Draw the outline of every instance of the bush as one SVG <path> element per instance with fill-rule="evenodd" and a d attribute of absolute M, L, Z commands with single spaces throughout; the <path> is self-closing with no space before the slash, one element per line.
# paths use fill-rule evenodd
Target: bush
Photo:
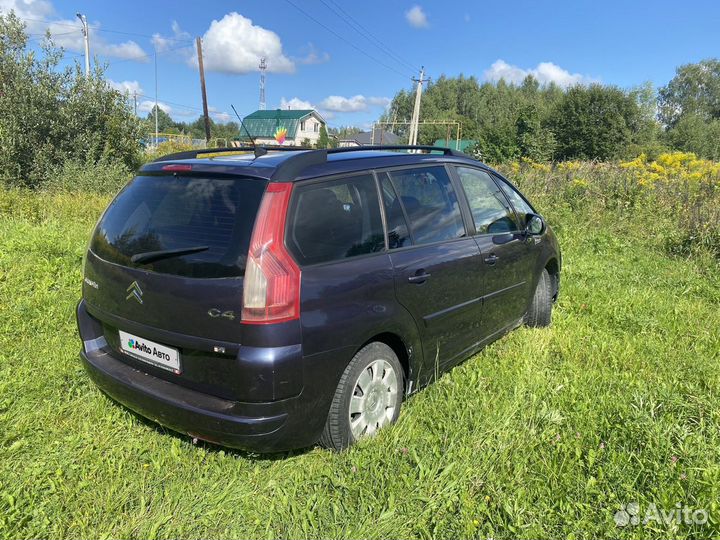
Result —
<path fill-rule="evenodd" d="M 189 144 L 173 140 L 169 140 L 159 144 L 155 147 L 146 150 L 143 155 L 143 161 L 146 163 L 154 160 L 165 155 L 187 151 L 196 150 L 197 148 Z"/>
<path fill-rule="evenodd" d="M 98 163 L 86 162 L 72 160 L 53 170 L 45 185 L 50 191 L 59 192 L 76 192 L 114 195 L 132 178 L 133 172 L 127 169 L 123 164 L 110 160 L 102 160 Z"/>
<path fill-rule="evenodd" d="M 11 13 L 7 16 L 0 14 L 0 184 L 9 187 L 41 188 L 68 162 L 114 164 L 131 170 L 138 165 L 140 125 L 122 94 L 106 85 L 102 68 L 98 68 L 87 78 L 78 65 L 61 69 L 62 49 L 55 47 L 49 37 L 43 42 L 41 55 L 27 49 L 27 36 L 19 19 Z"/>

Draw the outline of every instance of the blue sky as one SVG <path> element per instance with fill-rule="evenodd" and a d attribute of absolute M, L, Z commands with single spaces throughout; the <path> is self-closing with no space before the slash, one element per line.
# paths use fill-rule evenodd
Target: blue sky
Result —
<path fill-rule="evenodd" d="M 158 51 L 158 95 L 163 107 L 176 119 L 191 120 L 200 114 L 201 102 L 193 39 L 198 35 L 204 39 L 208 100 L 216 120 L 230 120 L 232 103 L 243 116 L 258 107 L 258 57 L 268 56 L 267 108 L 315 106 L 333 126 L 352 125 L 366 127 L 381 114 L 388 101 L 400 88 L 411 88 L 411 79 L 423 64 L 429 76 L 471 74 L 481 80 L 496 79 L 520 80 L 526 73 L 533 73 L 542 81 L 555 81 L 562 85 L 595 81 L 629 87 L 651 80 L 657 87 L 668 83 L 678 65 L 720 55 L 720 2 L 710 0 L 664 1 L 585 1 L 581 0 L 480 2 L 367 0 L 358 3 L 339 0 L 265 0 L 185 2 L 128 0 L 121 2 L 38 0 L 0 0 L 0 10 L 14 9 L 26 21 L 35 45 L 44 30 L 49 27 L 57 42 L 67 49 L 67 61 L 82 61 L 82 38 L 75 12 L 86 14 L 91 27 L 91 54 L 109 65 L 106 76 L 119 86 L 137 92 L 142 115 L 155 100 L 154 50 Z"/>

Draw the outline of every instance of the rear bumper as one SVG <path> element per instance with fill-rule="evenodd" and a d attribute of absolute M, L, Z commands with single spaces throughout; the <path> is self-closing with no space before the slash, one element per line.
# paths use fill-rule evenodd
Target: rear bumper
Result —
<path fill-rule="evenodd" d="M 281 451 L 309 446 L 315 443 L 324 425 L 322 400 L 315 399 L 307 404 L 304 392 L 292 398 L 262 402 L 243 402 L 230 400 L 207 394 L 154 376 L 118 359 L 105 340 L 100 324 L 88 315 L 82 302 L 78 307 L 77 314 L 83 346 L 80 356 L 86 370 L 96 385 L 111 398 L 143 416 L 176 431 L 220 445 L 260 452 Z"/>

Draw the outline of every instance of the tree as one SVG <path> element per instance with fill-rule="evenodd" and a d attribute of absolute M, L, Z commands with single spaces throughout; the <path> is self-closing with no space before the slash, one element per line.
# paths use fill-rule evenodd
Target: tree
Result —
<path fill-rule="evenodd" d="M 672 128 L 667 131 L 666 137 L 668 142 L 671 146 L 688 152 L 692 152 L 702 157 L 715 160 L 720 160 L 720 120 L 713 120 L 709 121 L 697 114 L 685 114 L 678 120 Z"/>
<path fill-rule="evenodd" d="M 157 126 L 158 132 L 164 133 L 176 131 L 180 131 L 178 124 L 171 118 L 169 114 L 160 107 L 154 105 L 152 109 L 148 114 L 145 120 L 145 126 L 148 131 L 154 133 L 155 131 L 155 115 L 157 111 Z"/>
<path fill-rule="evenodd" d="M 568 89 L 552 113 L 551 125 L 557 141 L 557 156 L 561 159 L 611 159 L 623 155 L 625 149 L 632 141 L 641 124 L 641 115 L 639 107 L 633 96 L 615 87 L 594 84 L 589 86 L 575 86 Z"/>
<path fill-rule="evenodd" d="M 319 138 L 317 144 L 317 148 L 327 148 L 330 146 L 330 142 L 327 130 L 325 125 L 321 125 L 319 134 Z"/>
<path fill-rule="evenodd" d="M 549 129 L 542 126 L 540 114 L 537 105 L 531 103 L 522 109 L 516 123 L 518 145 L 522 156 L 538 162 L 547 161 L 552 159 L 556 146 L 556 141 L 554 133 Z"/>
<path fill-rule="evenodd" d="M 79 65 L 61 69 L 62 49 L 55 47 L 48 34 L 42 44 L 41 54 L 27 50 L 27 37 L 23 23 L 12 13 L 5 15 L 0 14 L 0 183 L 13 186 L 40 187 L 68 162 L 95 164 L 102 161 L 116 163 L 128 168 L 136 168 L 139 157 L 140 124 L 123 95 L 108 86 L 99 66 L 86 78 Z"/>
<path fill-rule="evenodd" d="M 675 77 L 668 84 L 659 90 L 659 101 L 660 119 L 666 126 L 673 127 L 684 115 L 694 115 L 707 121 L 720 118 L 720 60 L 712 58 L 704 60 L 695 64 L 686 64 L 677 68 Z"/>

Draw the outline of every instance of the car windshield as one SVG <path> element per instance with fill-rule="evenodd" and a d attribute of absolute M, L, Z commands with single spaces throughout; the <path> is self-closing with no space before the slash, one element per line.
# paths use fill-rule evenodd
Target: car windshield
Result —
<path fill-rule="evenodd" d="M 134 179 L 111 204 L 99 223 L 92 237 L 90 250 L 105 261 L 161 273 L 200 278 L 240 277 L 244 273 L 250 238 L 255 218 L 266 183 L 262 180 L 247 178 L 203 178 L 183 176 L 141 176 Z"/>

